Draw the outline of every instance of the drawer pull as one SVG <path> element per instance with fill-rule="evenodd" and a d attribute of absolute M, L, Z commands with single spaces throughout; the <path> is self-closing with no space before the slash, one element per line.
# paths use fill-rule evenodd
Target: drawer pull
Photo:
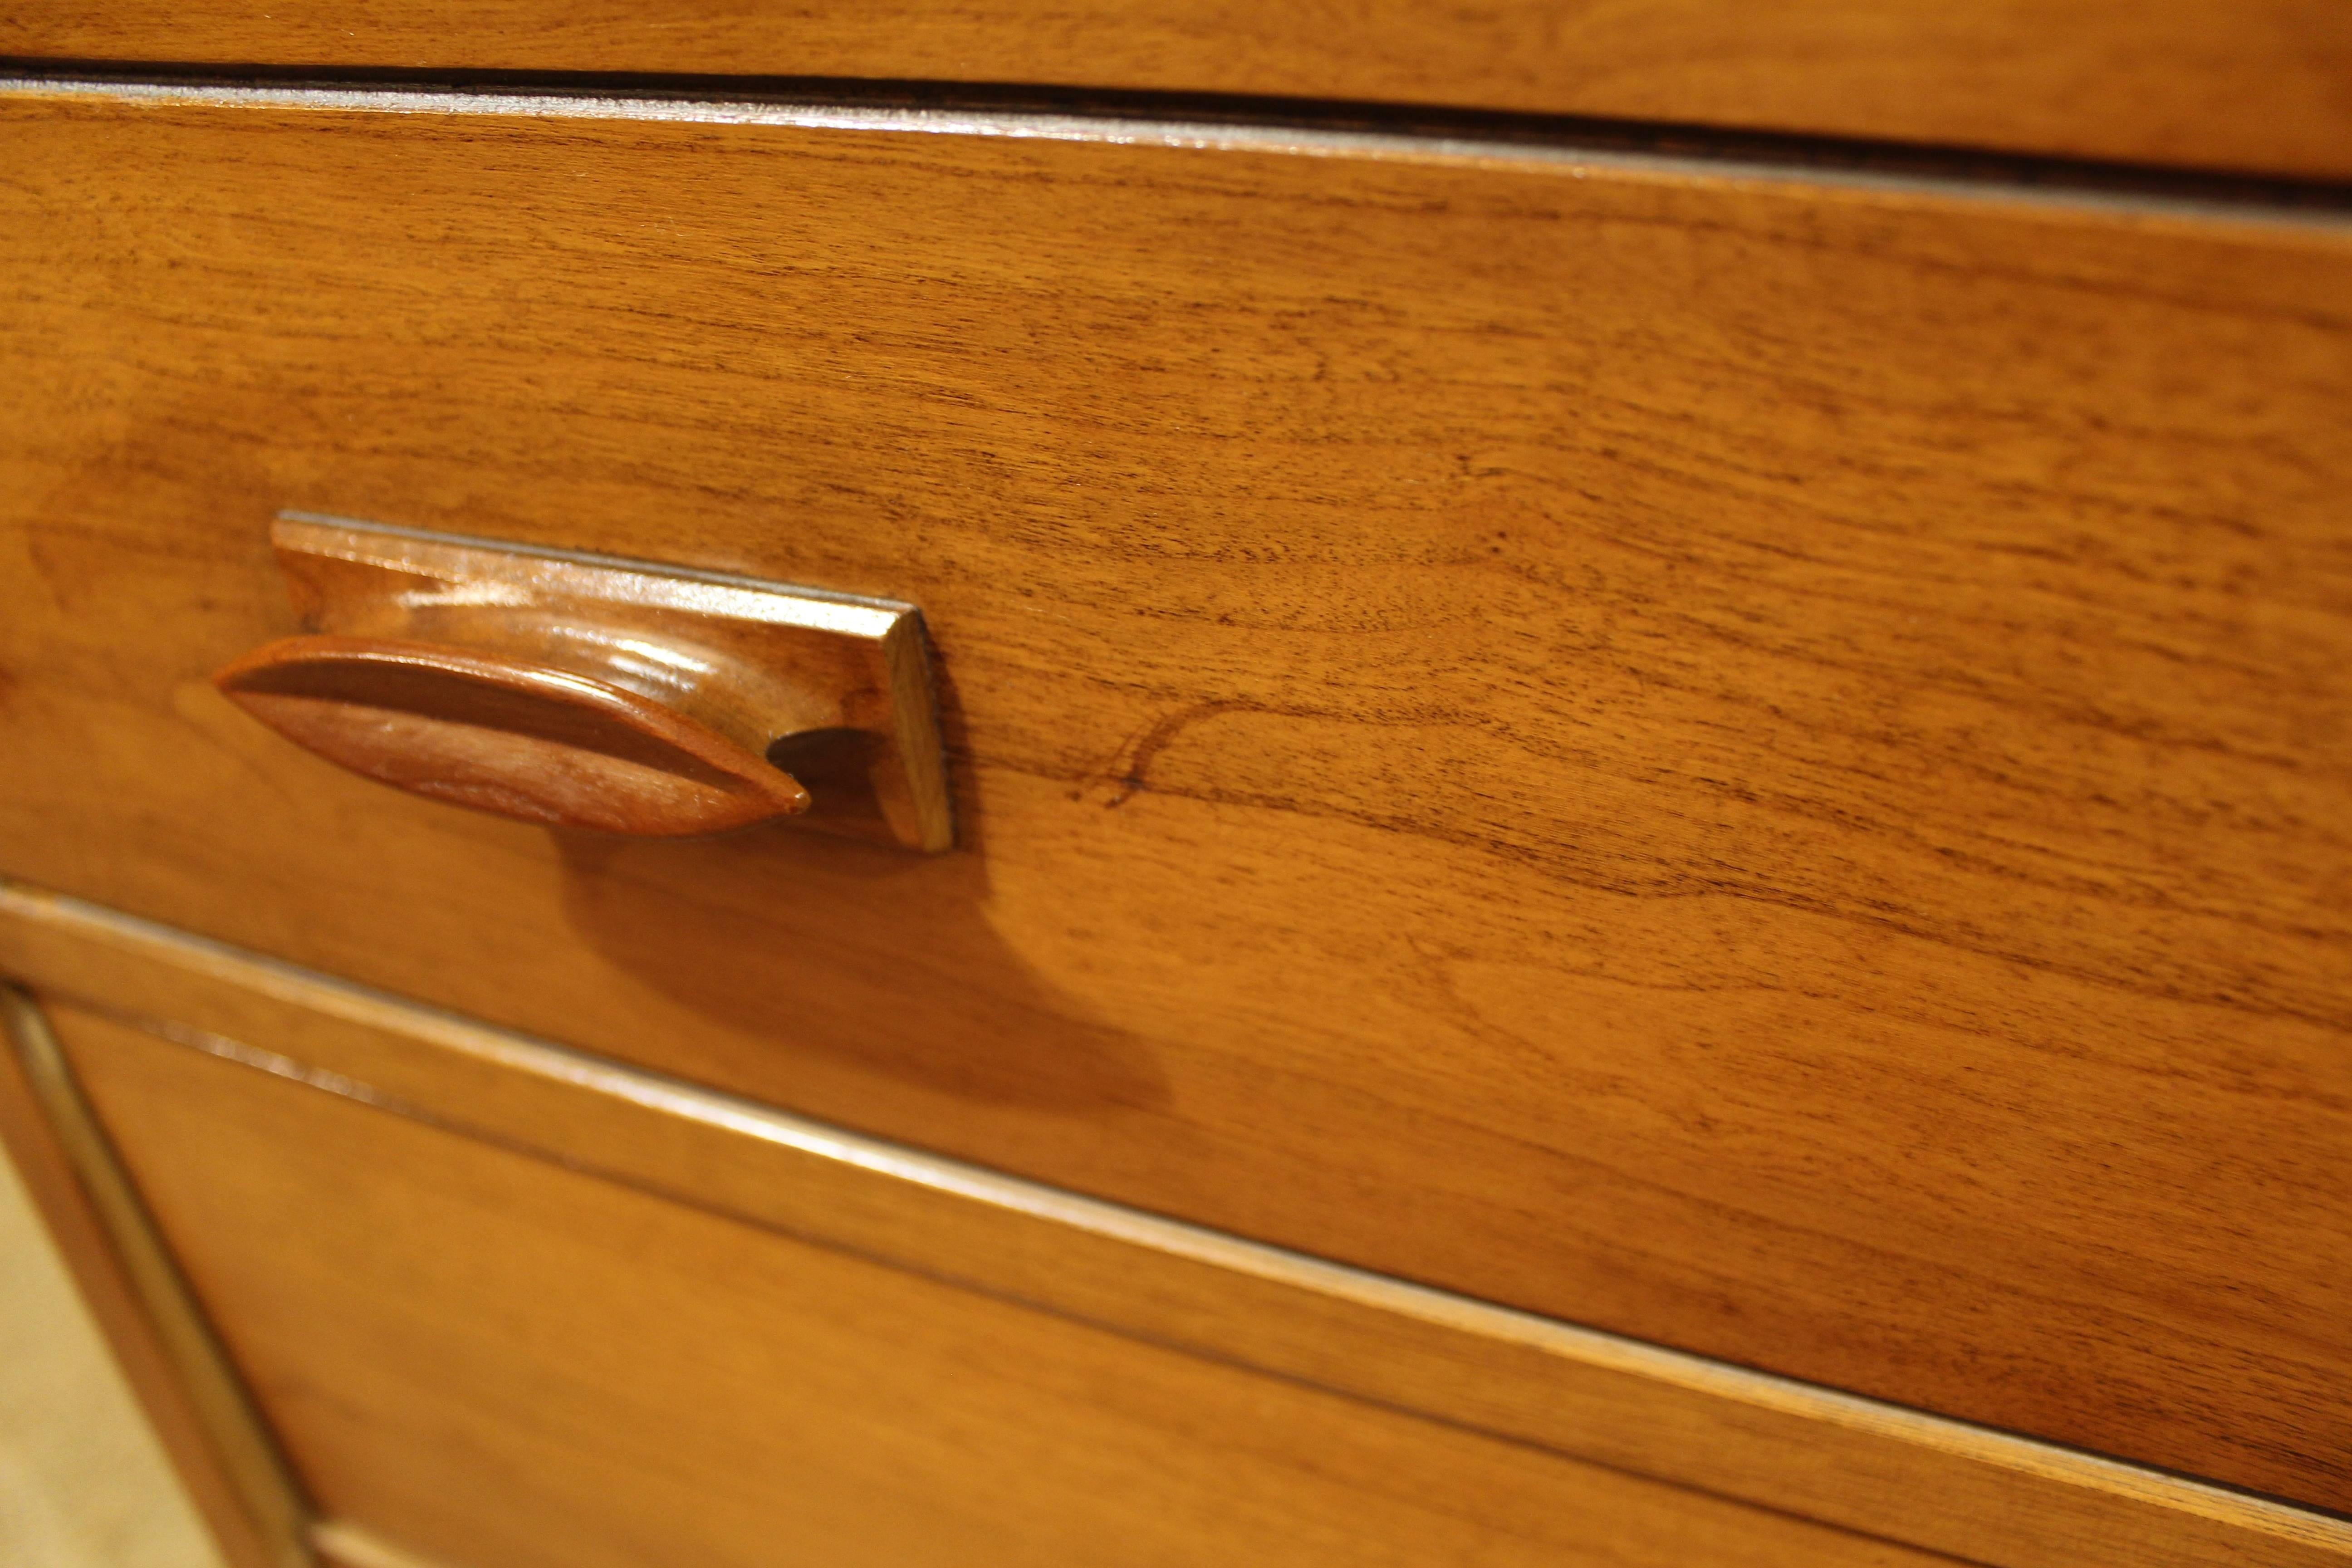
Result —
<path fill-rule="evenodd" d="M 271 532 L 305 634 L 271 642 L 220 668 L 214 682 L 229 700 L 282 735 L 346 769 L 430 798 L 543 825 L 646 837 L 698 837 L 787 818 L 818 830 L 929 851 L 950 846 L 951 824 L 920 619 L 911 605 L 678 567 L 287 512 Z"/>
<path fill-rule="evenodd" d="M 637 836 L 677 837 L 731 830 L 807 811 L 811 796 L 796 779 L 705 726 L 637 692 L 572 671 L 473 655 L 417 642 L 317 636 L 273 641 L 217 672 L 215 682 L 231 700 L 288 738 L 347 768 L 420 795 L 526 821 Z"/>

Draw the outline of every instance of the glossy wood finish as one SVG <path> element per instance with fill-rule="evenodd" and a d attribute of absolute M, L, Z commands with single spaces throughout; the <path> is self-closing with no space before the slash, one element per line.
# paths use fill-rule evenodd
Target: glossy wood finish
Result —
<path fill-rule="evenodd" d="M 0 373 L 20 399 L 1 467 L 2 868 L 419 997 L 1043 1180 L 1491 1300 L 2321 1504 L 2352 1507 L 2351 1312 L 2352 906 L 2341 871 L 2352 826 L 2352 567 L 2344 542 L 2352 247 L 2336 228 L 1624 174 L 1533 157 L 1355 157 L 805 130 L 14 102 L 5 112 L 16 173 L 0 197 Z M 920 602 L 936 642 L 968 849 L 928 861 L 787 833 L 618 847 L 474 818 L 330 775 L 236 715 L 203 676 L 289 625 L 265 534 L 285 505 L 666 560 Z"/>
<path fill-rule="evenodd" d="M 519 1568 L 769 1565 L 780 1558 L 845 1564 L 1041 1564 L 1432 1563 L 1926 1567 L 1943 1559 L 1624 1475 L 1148 1344 L 869 1262 L 398 1117 L 63 1008 L 56 1017 L 76 1063 L 283 1437 L 327 1510 L 435 1559 Z"/>
<path fill-rule="evenodd" d="M 656 1193 L 1147 1340 L 1607 1466 L 2003 1568 L 2241 1568 L 2250 1563 L 2315 1568 L 2352 1563 L 2352 1525 L 2192 1482 L 1449 1296 L 988 1172 L 443 1015 L 67 900 L 0 887 L 0 967 L 115 1017 L 141 1017 L 181 1043 Z"/>
<path fill-rule="evenodd" d="M 2352 171 L 2352 25 L 2326 0 L 2068 0 L 2056 5 L 1886 0 L 1506 0 L 1467 8 L 1402 0 L 1264 6 L 1224 1 L 940 0 L 667 7 L 656 15 L 625 0 L 373 0 L 360 8 L 144 1 L 23 0 L 0 19 L 0 56 L 435 69 L 456 68 L 851 78 L 1254 94 L 1523 110 L 1904 141 L 2344 178 Z"/>

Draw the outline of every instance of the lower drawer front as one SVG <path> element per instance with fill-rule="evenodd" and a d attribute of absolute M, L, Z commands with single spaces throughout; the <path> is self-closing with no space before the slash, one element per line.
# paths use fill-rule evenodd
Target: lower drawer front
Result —
<path fill-rule="evenodd" d="M 292 1462 L 327 1516 L 462 1568 L 638 1568 L 807 1563 L 1112 1565 L 1261 1563 L 1612 1564 L 1927 1564 L 1941 1558 L 1646 1480 L 1165 1349 L 887 1267 L 478 1141 L 61 1006 L 52 1012 L 73 1064 Z"/>
<path fill-rule="evenodd" d="M 905 1148 L 89 910 L 56 909 L 40 942 L 8 944 L 0 988 L 0 1126 L 236 1568 L 289 1568 L 310 1540 L 347 1568 L 405 1568 L 404 1549 L 471 1568 L 566 1563 L 1194 1561 L 1925 1563 L 1958 1559 L 2000 1568 L 2347 1568 L 2352 1521 L 1424 1289 Z M 311 1495 L 271 1456 L 273 1426 Z M 0 891 L 0 933 L 26 907 Z"/>

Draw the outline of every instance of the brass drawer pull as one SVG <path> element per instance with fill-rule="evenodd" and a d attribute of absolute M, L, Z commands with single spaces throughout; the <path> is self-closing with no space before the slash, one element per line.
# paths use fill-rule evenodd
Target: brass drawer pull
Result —
<path fill-rule="evenodd" d="M 918 616 L 910 606 L 667 567 L 287 513 L 272 532 L 307 633 L 266 644 L 217 671 L 215 686 L 247 712 L 327 761 L 418 795 L 537 824 L 646 837 L 694 837 L 804 816 L 814 826 L 925 849 L 945 848 L 952 834 Z"/>

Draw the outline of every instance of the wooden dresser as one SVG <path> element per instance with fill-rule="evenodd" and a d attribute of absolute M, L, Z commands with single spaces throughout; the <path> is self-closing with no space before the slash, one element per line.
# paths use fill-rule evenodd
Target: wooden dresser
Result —
<path fill-rule="evenodd" d="M 2352 1565 L 2352 12 L 2310 4 L 576 4 L 25 6 L 0 20 L 1 1131 L 236 1568 L 744 1568 L 771 1564 Z"/>

